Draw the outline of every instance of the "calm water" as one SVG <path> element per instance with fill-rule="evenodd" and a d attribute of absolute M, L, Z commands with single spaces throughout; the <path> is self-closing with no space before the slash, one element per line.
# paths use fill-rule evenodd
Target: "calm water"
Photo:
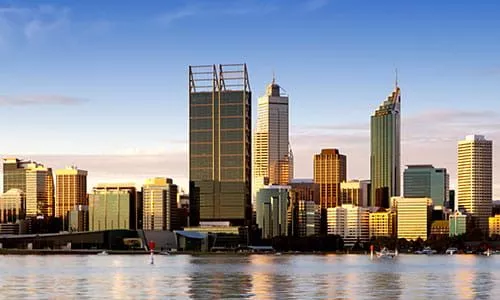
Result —
<path fill-rule="evenodd" d="M 480 257 L 470 255 L 454 256 L 400 256 L 394 261 L 370 261 L 367 256 L 343 255 L 315 256 L 311 255 L 283 256 L 262 255 L 244 256 L 209 256 L 195 257 L 184 255 L 155 257 L 155 265 L 149 265 L 147 256 L 12 256 L 0 256 L 0 298 L 5 299 L 83 299 L 88 298 L 111 299 L 158 299 L 187 298 L 206 299 L 231 298 L 272 299 L 494 299 L 500 299 L 500 256 Z"/>

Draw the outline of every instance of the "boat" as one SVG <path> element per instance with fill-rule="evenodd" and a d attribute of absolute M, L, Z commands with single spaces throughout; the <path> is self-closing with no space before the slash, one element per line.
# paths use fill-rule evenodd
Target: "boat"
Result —
<path fill-rule="evenodd" d="M 280 252 L 276 252 L 275 254 L 276 256 L 280 256 L 283 254 Z"/>
<path fill-rule="evenodd" d="M 389 258 L 391 259 L 397 256 L 397 251 L 393 252 L 389 250 L 385 247 L 380 251 L 376 252 L 377 258 Z"/>
<path fill-rule="evenodd" d="M 429 255 L 436 254 L 437 252 L 436 250 L 432 250 L 430 247 L 426 247 L 421 251 L 417 251 L 414 253 L 419 254 Z"/>
<path fill-rule="evenodd" d="M 452 248 L 448 248 L 445 253 L 448 255 L 453 255 L 457 253 L 458 251 L 458 249 L 453 247 Z"/>
<path fill-rule="evenodd" d="M 164 255 L 167 256 L 172 254 L 168 251 L 162 251 L 157 254 L 162 255 Z"/>
<path fill-rule="evenodd" d="M 96 254 L 100 256 L 109 255 L 109 253 L 108 252 L 104 250 L 104 251 L 98 253 Z"/>

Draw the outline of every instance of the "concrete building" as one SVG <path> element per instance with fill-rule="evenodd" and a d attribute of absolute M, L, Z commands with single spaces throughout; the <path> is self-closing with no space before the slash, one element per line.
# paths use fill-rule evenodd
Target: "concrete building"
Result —
<path fill-rule="evenodd" d="M 81 170 L 73 166 L 64 169 L 56 170 L 56 191 L 55 212 L 55 216 L 63 219 L 63 229 L 65 230 L 68 228 L 67 217 L 68 212 L 76 206 L 81 206 L 79 205 L 87 206 L 87 171 Z"/>
<path fill-rule="evenodd" d="M 320 154 L 316 154 L 314 157 L 314 165 L 313 169 L 314 173 L 314 183 L 317 183 L 320 187 L 320 204 L 321 208 L 328 208 L 335 207 L 340 205 L 340 183 L 346 180 L 347 161 L 346 156 L 339 153 L 339 150 L 335 149 L 322 149 Z"/>
<path fill-rule="evenodd" d="M 251 94 L 247 68 L 245 64 L 237 65 L 189 66 L 189 145 L 190 217 L 191 225 L 195 226 L 201 222 L 221 222 L 228 221 L 233 226 L 250 226 L 252 221 L 251 187 Z"/>
<path fill-rule="evenodd" d="M 287 213 L 289 198 L 289 192 L 291 188 L 288 186 L 266 186 L 257 192 L 257 196 L 256 219 L 258 227 L 262 230 L 262 238 L 266 239 L 278 236 L 286 236 L 288 224 Z"/>
<path fill-rule="evenodd" d="M 467 225 L 467 215 L 460 213 L 462 212 L 456 211 L 449 216 L 449 236 L 456 236 L 461 235 L 466 233 Z"/>
<path fill-rule="evenodd" d="M 89 231 L 95 231 L 121 229 L 137 229 L 136 218 L 136 189 L 133 183 L 111 184 L 101 184 L 93 188 L 93 192 L 89 197 Z"/>
<path fill-rule="evenodd" d="M 370 235 L 369 233 L 370 238 L 375 237 L 389 237 L 396 236 L 397 231 L 397 224 L 396 213 L 391 210 L 387 211 L 379 211 L 370 213 L 369 218 L 369 227 Z"/>
<path fill-rule="evenodd" d="M 430 235 L 439 238 L 449 236 L 450 233 L 449 220 L 437 220 L 432 222 L 431 226 Z"/>
<path fill-rule="evenodd" d="M 358 241 L 363 242 L 369 242 L 369 209 L 367 208 L 354 206 L 349 204 L 347 204 L 341 207 L 329 208 L 327 210 L 327 216 L 328 234 L 340 235 L 344 240 L 344 245 L 349 246 L 353 246 Z"/>
<path fill-rule="evenodd" d="M 265 95 L 258 99 L 257 116 L 257 122 L 254 134 L 253 145 L 253 180 L 252 185 L 253 193 L 253 201 L 255 201 L 257 191 L 267 185 L 288 185 L 291 181 L 293 177 L 293 156 L 291 153 L 289 135 L 289 121 L 288 104 L 289 100 L 288 96 L 282 93 L 282 90 L 273 77 L 272 83 L 267 86 Z"/>
<path fill-rule="evenodd" d="M 15 223 L 19 220 L 25 219 L 26 203 L 25 193 L 19 189 L 11 189 L 4 193 L 0 197 L 0 223 Z"/>
<path fill-rule="evenodd" d="M 410 240 L 416 240 L 420 238 L 425 241 L 427 239 L 430 232 L 430 223 L 432 211 L 432 198 L 414 198 L 394 197 L 392 202 L 396 204 L 397 214 L 397 235 L 398 239 L 403 238 Z"/>
<path fill-rule="evenodd" d="M 360 180 L 352 180 L 340 183 L 341 197 L 341 205 L 348 204 L 355 205 L 353 206 L 367 207 L 369 203 L 370 191 L 370 181 L 368 180 L 358 181 Z"/>
<path fill-rule="evenodd" d="M 179 229 L 177 223 L 176 217 L 178 188 L 170 178 L 154 178 L 146 180 L 146 181 L 142 189 L 143 203 L 143 230 L 174 230 Z"/>
<path fill-rule="evenodd" d="M 448 205 L 449 197 L 449 175 L 445 168 L 436 168 L 431 165 L 408 165 L 404 172 L 404 197 L 415 197 L 419 198 L 424 197 L 428 197 L 433 200 L 433 204 L 444 207 Z"/>
<path fill-rule="evenodd" d="M 89 231 L 89 210 L 88 206 L 84 205 L 75 205 L 68 213 L 68 231 L 73 232 L 84 232 Z"/>
<path fill-rule="evenodd" d="M 317 235 L 320 233 L 320 215 L 321 217 L 319 206 L 314 201 L 310 201 L 298 200 L 298 216 L 297 220 L 298 230 L 298 236 L 303 237 Z"/>
<path fill-rule="evenodd" d="M 500 235 L 500 215 L 496 215 L 492 217 L 489 217 L 489 236 L 491 237 L 494 235 Z"/>
<path fill-rule="evenodd" d="M 291 188 L 293 193 L 295 193 L 297 200 L 310 201 L 316 202 L 314 203 L 320 206 L 320 188 L 318 184 L 314 183 L 312 179 L 307 180 L 294 180 L 289 184 Z"/>
<path fill-rule="evenodd" d="M 396 196 L 400 196 L 400 163 L 401 125 L 400 121 L 401 93 L 400 89 L 396 82 L 395 90 L 388 97 L 379 107 L 371 117 L 371 189 L 370 206 L 375 207 L 389 207 L 391 197 Z"/>
<path fill-rule="evenodd" d="M 485 234 L 488 230 L 488 219 L 491 215 L 492 211 L 492 141 L 486 140 L 484 136 L 478 135 L 469 135 L 463 141 L 459 141 L 458 146 L 458 177 L 457 201 L 459 209 L 463 209 L 475 219 L 477 225 Z"/>

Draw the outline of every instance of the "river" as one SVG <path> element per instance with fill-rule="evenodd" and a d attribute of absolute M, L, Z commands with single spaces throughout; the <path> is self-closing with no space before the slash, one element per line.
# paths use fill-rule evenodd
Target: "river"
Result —
<path fill-rule="evenodd" d="M 212 299 L 230 298 L 269 299 L 487 299 L 498 299 L 500 295 L 500 256 L 484 257 L 469 255 L 446 256 L 402 255 L 393 260 L 371 260 L 365 255 L 265 255 L 231 256 L 217 255 L 195 256 L 183 255 L 155 256 L 155 265 L 149 264 L 149 257 L 141 255 L 75 256 L 2 255 L 0 259 L 0 295 L 2 299 Z"/>

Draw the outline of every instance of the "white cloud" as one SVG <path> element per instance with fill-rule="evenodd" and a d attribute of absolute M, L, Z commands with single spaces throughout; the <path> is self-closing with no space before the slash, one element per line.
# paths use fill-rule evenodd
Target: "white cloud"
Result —
<path fill-rule="evenodd" d="M 4 96 L 0 95 L 0 106 L 21 106 L 44 105 L 74 105 L 83 103 L 86 100 L 79 98 L 60 95 L 35 95 L 13 96 Z"/>
<path fill-rule="evenodd" d="M 308 11 L 314 11 L 322 8 L 329 4 L 330 0 L 307 0 L 305 4 L 305 9 Z"/>

